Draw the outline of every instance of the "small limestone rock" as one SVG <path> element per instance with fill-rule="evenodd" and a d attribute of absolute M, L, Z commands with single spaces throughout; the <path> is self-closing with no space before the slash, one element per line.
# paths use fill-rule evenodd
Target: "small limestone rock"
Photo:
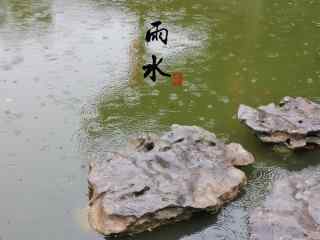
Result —
<path fill-rule="evenodd" d="M 241 166 L 253 163 L 254 159 L 252 155 L 243 149 L 241 145 L 233 143 L 227 145 L 217 139 L 215 135 L 199 127 L 173 125 L 170 131 L 159 137 L 154 135 L 146 137 L 140 137 L 135 141 L 131 141 L 131 146 L 118 153 L 110 153 L 104 160 L 91 162 L 88 180 L 91 191 L 89 206 L 89 222 L 95 230 L 105 235 L 118 235 L 131 234 L 154 229 L 162 225 L 187 219 L 191 217 L 194 212 L 205 210 L 211 212 L 220 208 L 226 203 L 234 199 L 239 193 L 240 189 L 246 182 L 246 175 L 234 166 Z"/>
<path fill-rule="evenodd" d="M 262 106 L 256 109 L 241 104 L 238 111 L 238 119 L 246 124 L 251 129 L 256 132 L 258 136 L 263 142 L 276 143 L 281 143 L 292 149 L 309 147 L 310 146 L 320 146 L 320 105 L 307 99 L 300 97 L 292 98 L 294 97 L 286 97 L 281 101 L 279 107 L 272 103 L 266 106 Z"/>

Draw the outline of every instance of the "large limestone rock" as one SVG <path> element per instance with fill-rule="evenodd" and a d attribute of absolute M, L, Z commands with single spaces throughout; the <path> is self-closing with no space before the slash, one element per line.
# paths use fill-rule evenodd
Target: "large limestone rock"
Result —
<path fill-rule="evenodd" d="M 221 208 L 223 204 L 235 198 L 238 194 L 240 189 L 246 182 L 246 174 L 233 166 L 243 166 L 254 162 L 254 157 L 238 144 L 232 143 L 227 145 L 217 139 L 215 135 L 199 127 L 173 125 L 172 130 L 159 137 L 153 136 L 137 138 L 137 144 L 120 153 L 111 153 L 103 160 L 93 162 L 90 167 L 89 178 L 89 185 L 91 189 L 89 208 L 89 222 L 95 230 L 105 235 L 131 234 L 153 229 L 161 225 L 186 219 L 191 217 L 192 213 L 201 210 L 214 211 Z"/>
<path fill-rule="evenodd" d="M 290 97 L 285 97 L 281 102 L 279 106 L 277 106 L 273 103 L 265 106 L 262 106 L 256 109 L 244 105 L 240 105 L 238 113 L 238 119 L 246 124 L 251 129 L 255 131 L 260 139 L 264 142 L 277 143 L 281 143 L 293 149 L 315 146 L 320 146 L 320 105 L 316 103 L 301 97 L 294 98 Z"/>
<path fill-rule="evenodd" d="M 256 209 L 251 213 L 250 218 L 251 240 L 274 240 L 278 239 L 289 240 L 320 240 L 320 168 L 315 169 L 306 169 L 299 173 L 292 173 L 275 181 L 272 192 L 270 194 L 262 207 Z"/>

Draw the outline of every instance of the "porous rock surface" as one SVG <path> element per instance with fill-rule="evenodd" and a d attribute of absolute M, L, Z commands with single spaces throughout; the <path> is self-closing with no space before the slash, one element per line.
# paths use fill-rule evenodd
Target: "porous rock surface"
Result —
<path fill-rule="evenodd" d="M 287 240 L 320 240 L 320 168 L 312 169 L 310 168 L 298 173 L 290 173 L 282 177 L 274 182 L 272 191 L 265 201 L 262 207 L 256 208 L 250 215 L 250 220 L 251 240 L 276 240 L 280 239 Z"/>
<path fill-rule="evenodd" d="M 278 106 L 273 103 L 265 106 L 258 107 L 257 109 L 244 105 L 240 105 L 238 112 L 238 119 L 246 124 L 251 129 L 256 132 L 257 136 L 264 142 L 285 144 L 289 148 L 293 149 L 311 147 L 320 147 L 320 105 L 305 98 L 299 97 L 294 98 L 292 97 L 285 97 Z"/>
<path fill-rule="evenodd" d="M 160 137 L 154 136 L 147 136 L 136 139 L 139 143 L 120 152 L 109 153 L 105 159 L 91 163 L 88 180 L 91 191 L 89 206 L 89 223 L 97 231 L 105 235 L 116 235 L 131 234 L 153 229 L 161 225 L 190 218 L 193 212 L 204 210 L 213 211 L 221 208 L 223 204 L 234 199 L 238 194 L 240 189 L 246 182 L 246 177 L 244 173 L 234 166 L 244 166 L 254 162 L 254 157 L 239 144 L 234 143 L 226 144 L 217 139 L 215 135 L 199 127 L 191 126 L 172 125 L 171 130 Z"/>

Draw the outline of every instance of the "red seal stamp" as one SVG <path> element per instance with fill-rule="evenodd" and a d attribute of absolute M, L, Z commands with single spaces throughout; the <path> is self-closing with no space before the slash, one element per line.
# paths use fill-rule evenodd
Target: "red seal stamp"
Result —
<path fill-rule="evenodd" d="M 175 86 L 182 86 L 184 81 L 183 75 L 182 72 L 173 72 L 171 75 L 172 85 Z"/>

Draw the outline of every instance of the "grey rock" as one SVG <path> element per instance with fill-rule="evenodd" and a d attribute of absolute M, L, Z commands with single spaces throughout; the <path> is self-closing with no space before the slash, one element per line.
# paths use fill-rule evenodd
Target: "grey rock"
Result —
<path fill-rule="evenodd" d="M 224 203 L 228 202 L 236 198 L 241 188 L 246 182 L 246 175 L 234 166 L 244 166 L 254 162 L 254 157 L 238 144 L 232 143 L 228 145 L 217 139 L 215 135 L 199 127 L 173 125 L 170 131 L 160 137 L 155 135 L 141 137 L 131 141 L 131 145 L 122 152 L 109 153 L 105 159 L 91 163 L 88 180 L 91 191 L 89 206 L 89 223 L 96 231 L 105 235 L 118 235 L 131 234 L 153 229 L 161 225 L 175 222 L 190 218 L 193 213 L 202 210 L 213 212 L 222 207 Z"/>
<path fill-rule="evenodd" d="M 298 173 L 289 173 L 281 177 L 274 182 L 272 191 L 267 197 L 262 207 L 257 208 L 250 213 L 250 222 L 251 240 L 271 240 L 275 239 L 292 240 L 320 240 L 320 168 L 315 169 L 306 169 Z"/>
<path fill-rule="evenodd" d="M 277 106 L 273 103 L 265 106 L 258 107 L 257 109 L 244 105 L 240 105 L 238 112 L 238 119 L 246 124 L 251 129 L 256 132 L 258 137 L 264 142 L 285 144 L 289 148 L 293 149 L 311 147 L 313 146 L 318 147 L 320 146 L 320 105 L 307 99 L 300 97 L 292 98 L 294 97 L 284 97 L 279 106 Z"/>

